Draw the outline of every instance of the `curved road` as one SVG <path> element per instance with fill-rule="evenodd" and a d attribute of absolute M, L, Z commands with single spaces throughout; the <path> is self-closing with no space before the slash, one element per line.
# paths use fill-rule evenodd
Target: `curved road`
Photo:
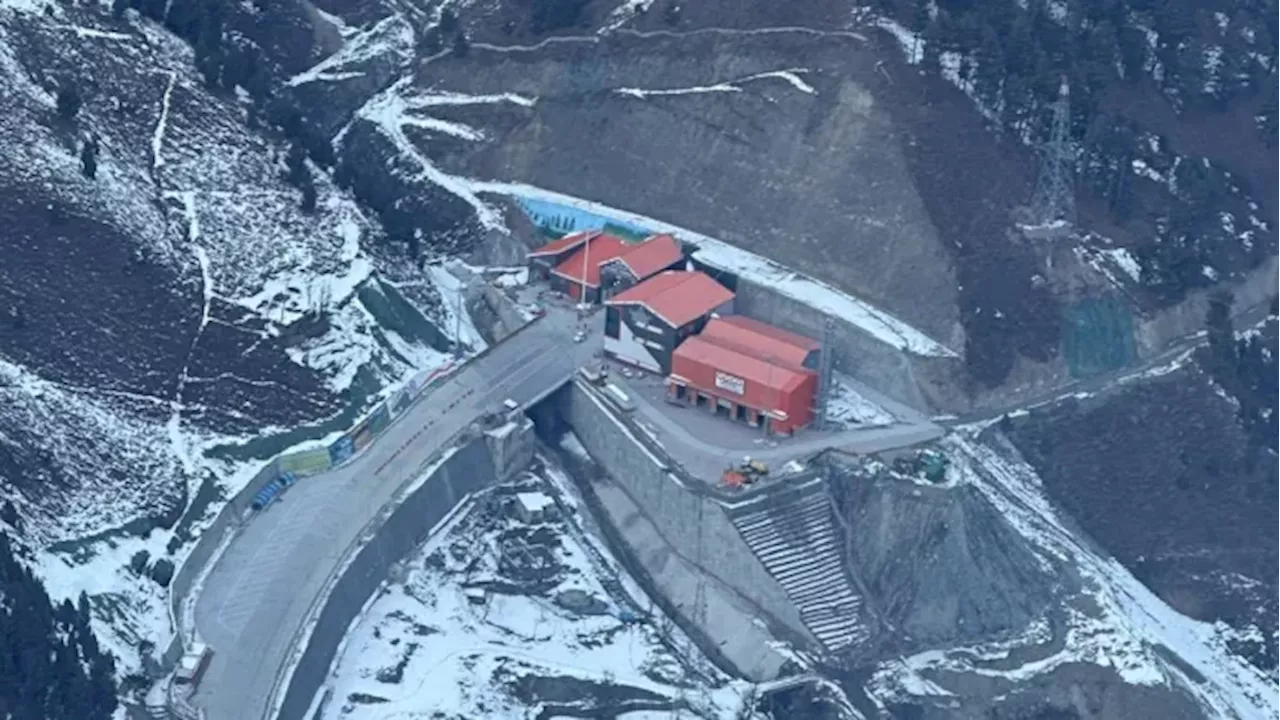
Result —
<path fill-rule="evenodd" d="M 507 397 L 526 405 L 563 383 L 592 356 L 599 342 L 573 343 L 574 321 L 570 315 L 554 312 L 486 354 L 464 365 L 433 391 L 424 396 L 355 459 L 327 473 L 303 479 L 274 504 L 247 523 L 215 563 L 196 599 L 193 618 L 199 636 L 215 653 L 192 702 L 206 712 L 207 720 L 248 720 L 265 717 L 272 687 L 290 652 L 295 633 L 336 564 L 372 516 L 392 498 L 398 488 L 415 477 L 456 433 L 486 412 L 500 410 Z"/>

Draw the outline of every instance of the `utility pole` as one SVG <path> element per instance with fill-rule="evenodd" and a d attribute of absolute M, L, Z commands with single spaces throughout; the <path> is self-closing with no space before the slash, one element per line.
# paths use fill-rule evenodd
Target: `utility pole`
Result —
<path fill-rule="evenodd" d="M 455 331 L 454 353 L 456 359 L 461 359 L 464 353 L 461 336 L 461 320 L 464 307 L 463 297 L 466 285 L 465 281 L 461 278 L 458 278 L 458 288 L 456 296 L 455 315 L 454 319 Z"/>
<path fill-rule="evenodd" d="M 587 305 L 587 300 L 586 296 L 590 249 L 590 243 L 593 238 L 589 234 L 584 240 L 584 256 L 583 267 L 580 290 L 579 304 L 583 306 Z"/>
<path fill-rule="evenodd" d="M 1074 190 L 1074 155 L 1071 142 L 1069 88 L 1065 77 L 1061 81 L 1059 98 L 1054 105 L 1050 138 L 1041 148 L 1041 159 L 1038 178 L 1031 204 L 1031 224 L 1038 226 L 1046 226 L 1058 223 L 1065 225 L 1064 230 L 1073 226 L 1076 221 L 1076 208 Z"/>
<path fill-rule="evenodd" d="M 829 315 L 824 315 L 821 346 L 820 350 L 818 388 L 816 402 L 817 407 L 816 420 L 817 429 L 822 430 L 828 428 L 828 419 L 830 398 L 833 383 L 834 325 L 834 319 Z"/>

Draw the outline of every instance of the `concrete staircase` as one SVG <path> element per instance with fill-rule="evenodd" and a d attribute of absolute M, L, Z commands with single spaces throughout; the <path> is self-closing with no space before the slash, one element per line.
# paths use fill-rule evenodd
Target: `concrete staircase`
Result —
<path fill-rule="evenodd" d="M 797 608 L 805 625 L 829 652 L 841 652 L 862 644 L 871 635 L 863 620 L 863 598 L 844 570 L 842 558 L 843 547 L 833 514 L 833 508 L 822 483 L 816 482 L 803 489 L 790 489 L 776 498 L 768 497 L 730 510 L 735 525 L 744 539 L 768 570 L 778 581 Z"/>

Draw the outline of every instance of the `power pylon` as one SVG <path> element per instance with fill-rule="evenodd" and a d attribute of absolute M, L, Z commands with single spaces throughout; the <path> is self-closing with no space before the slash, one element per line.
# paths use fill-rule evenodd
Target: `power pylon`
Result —
<path fill-rule="evenodd" d="M 1059 99 L 1054 104 L 1050 139 L 1042 145 L 1038 179 L 1031 203 L 1031 219 L 1033 224 L 1044 226 L 1063 221 L 1069 226 L 1074 226 L 1076 219 L 1076 209 L 1074 187 L 1074 157 L 1071 144 L 1069 90 L 1065 77 L 1061 83 Z"/>

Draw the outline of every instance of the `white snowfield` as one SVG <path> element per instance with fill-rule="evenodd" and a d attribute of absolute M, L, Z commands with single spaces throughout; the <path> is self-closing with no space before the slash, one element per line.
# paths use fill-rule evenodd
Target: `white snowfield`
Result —
<path fill-rule="evenodd" d="M 1114 668 L 1126 682 L 1139 685 L 1174 685 L 1191 694 L 1209 717 L 1231 720 L 1251 720 L 1280 717 L 1280 686 L 1271 678 L 1228 649 L 1224 629 L 1188 618 L 1169 607 L 1118 562 L 1067 530 L 1045 494 L 1039 477 L 1006 441 L 979 442 L 976 430 L 961 430 L 943 441 L 960 482 L 974 485 L 1013 527 L 1040 552 L 1077 566 L 1097 608 L 1089 614 L 1069 606 L 1066 640 L 1061 652 L 1010 670 L 998 670 L 983 665 L 981 660 L 1008 657 L 1008 644 L 943 651 L 928 651 L 881 665 L 875 684 L 918 694 L 945 694 L 922 676 L 934 670 L 984 674 L 1021 681 L 1069 663 L 1080 662 Z M 1203 677 L 1200 681 L 1160 656 L 1155 648 L 1162 646 Z"/>

